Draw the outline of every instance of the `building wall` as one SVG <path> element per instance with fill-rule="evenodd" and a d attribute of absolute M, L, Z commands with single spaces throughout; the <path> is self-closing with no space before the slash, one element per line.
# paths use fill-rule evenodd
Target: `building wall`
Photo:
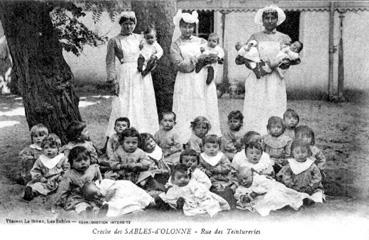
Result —
<path fill-rule="evenodd" d="M 327 89 L 328 80 L 329 52 L 328 54 L 329 46 L 328 42 L 329 36 L 329 13 L 325 11 L 326 12 L 302 12 L 300 16 L 300 28 L 299 39 L 304 43 L 304 50 L 301 52 L 302 60 L 301 64 L 290 68 L 286 76 L 287 86 L 291 89 L 318 89 L 323 91 Z"/>
<path fill-rule="evenodd" d="M 78 57 L 71 53 L 64 52 L 63 54 L 72 71 L 74 75 L 76 80 L 80 82 L 102 82 L 106 80 L 106 73 L 105 60 L 107 45 L 107 43 L 96 47 L 85 46 L 82 54 Z M 90 29 L 102 36 L 106 36 L 109 38 L 113 37 L 120 32 L 120 27 L 118 22 L 112 22 L 107 12 L 103 13 L 100 20 L 95 24 L 92 19 L 92 12 L 86 12 L 86 16 L 80 20 Z"/>
<path fill-rule="evenodd" d="M 1 38 L 4 34 L 3 26 L 2 25 L 0 20 L 0 36 Z"/>
<path fill-rule="evenodd" d="M 369 11 L 361 11 L 357 12 L 346 12 L 343 24 L 344 30 L 343 35 L 344 43 L 343 41 L 344 46 L 345 88 L 358 89 L 363 89 L 368 90 L 369 88 L 369 43 L 369 33 L 368 29 L 369 15 Z"/>
<path fill-rule="evenodd" d="M 228 78 L 230 83 L 244 82 L 247 76 L 252 73 L 244 65 L 240 66 L 235 64 L 235 59 L 237 55 L 237 51 L 235 49 L 235 43 L 240 42 L 245 43 L 248 39 L 254 32 L 260 31 L 263 29 L 254 23 L 254 16 L 255 12 L 232 12 L 227 14 L 226 13 L 225 28 L 225 34 L 224 47 L 227 51 L 228 59 Z"/>

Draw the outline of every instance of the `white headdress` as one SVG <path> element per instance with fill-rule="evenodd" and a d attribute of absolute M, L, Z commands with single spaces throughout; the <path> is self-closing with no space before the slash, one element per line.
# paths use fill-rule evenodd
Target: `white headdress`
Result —
<path fill-rule="evenodd" d="M 131 11 L 123 11 L 125 12 L 121 12 L 117 18 L 119 22 L 122 17 L 129 19 L 134 19 L 136 23 L 137 21 L 136 17 L 135 12 Z"/>
<path fill-rule="evenodd" d="M 198 18 L 198 14 L 197 11 L 193 11 L 190 15 L 190 13 L 183 13 L 181 9 L 179 9 L 176 14 L 173 18 L 173 24 L 174 22 L 175 26 L 179 26 L 179 23 L 181 19 L 185 22 L 188 23 L 193 23 L 197 24 L 199 22 Z"/>
<path fill-rule="evenodd" d="M 183 13 L 181 9 L 178 9 L 177 13 L 176 14 L 173 18 L 173 22 L 175 26 L 173 35 L 172 40 L 172 42 L 176 40 L 180 35 L 180 32 L 179 25 L 181 18 L 184 22 L 189 23 L 193 23 L 197 24 L 199 22 L 198 18 L 198 14 L 197 11 L 193 11 L 190 15 L 190 13 Z"/>
<path fill-rule="evenodd" d="M 286 16 L 283 10 L 277 6 L 275 5 L 270 5 L 258 10 L 256 14 L 254 19 L 255 23 L 259 25 L 263 25 L 263 13 L 267 11 L 272 11 L 277 12 L 278 17 L 277 26 L 284 22 L 286 18 Z"/>

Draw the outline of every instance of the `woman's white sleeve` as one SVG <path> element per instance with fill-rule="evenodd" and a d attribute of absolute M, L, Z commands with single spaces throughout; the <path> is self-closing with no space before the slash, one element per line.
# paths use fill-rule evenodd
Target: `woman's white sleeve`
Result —
<path fill-rule="evenodd" d="M 106 67 L 107 77 L 107 81 L 112 81 L 116 80 L 116 76 L 115 61 L 115 41 L 114 39 L 110 39 L 108 42 L 107 48 L 106 61 Z"/>

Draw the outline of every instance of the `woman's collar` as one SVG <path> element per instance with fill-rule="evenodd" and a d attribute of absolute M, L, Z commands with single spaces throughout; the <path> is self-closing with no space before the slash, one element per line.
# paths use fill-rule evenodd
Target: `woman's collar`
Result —
<path fill-rule="evenodd" d="M 154 150 L 152 151 L 154 152 L 148 153 L 147 154 L 148 156 L 156 160 L 158 160 L 162 159 L 163 155 L 162 149 L 157 145 L 156 145 Z"/>
<path fill-rule="evenodd" d="M 193 35 L 189 36 L 191 37 L 186 38 L 181 35 L 181 37 L 180 35 L 181 40 L 192 40 L 193 39 Z"/>
<path fill-rule="evenodd" d="M 263 33 L 264 32 L 266 34 L 275 34 L 277 31 L 275 27 L 272 31 L 268 31 L 264 29 Z"/>
<path fill-rule="evenodd" d="M 296 175 L 301 173 L 308 169 L 314 162 L 314 160 L 310 158 L 309 158 L 304 162 L 299 162 L 292 158 L 288 160 L 290 168 L 295 175 L 296 173 Z"/>
<path fill-rule="evenodd" d="M 223 153 L 220 151 L 219 151 L 216 156 L 209 156 L 204 153 L 201 153 L 201 156 L 204 160 L 206 162 L 212 166 L 213 166 L 213 167 L 217 165 L 223 156 Z"/>
<path fill-rule="evenodd" d="M 133 34 L 133 32 L 131 33 L 123 34 L 121 31 L 119 35 L 122 36 L 129 36 Z"/>

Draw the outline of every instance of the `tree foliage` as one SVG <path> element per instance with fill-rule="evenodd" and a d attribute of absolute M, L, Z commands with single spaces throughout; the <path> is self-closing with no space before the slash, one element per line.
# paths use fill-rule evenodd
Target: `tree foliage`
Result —
<path fill-rule="evenodd" d="M 59 7 L 55 7 L 50 14 L 51 19 L 56 31 L 57 31 L 59 41 L 63 49 L 68 52 L 71 52 L 76 55 L 79 56 L 83 50 L 84 45 L 97 46 L 104 43 L 106 41 L 106 37 L 100 36 L 96 33 L 88 29 L 78 18 L 86 15 L 80 8 L 76 7 L 78 10 L 73 11 Z"/>
<path fill-rule="evenodd" d="M 74 2 L 57 2 L 53 4 L 50 3 L 51 10 L 50 15 L 53 24 L 58 34 L 59 40 L 63 49 L 68 52 L 71 52 L 77 56 L 81 54 L 85 45 L 91 46 L 95 47 L 105 43 L 107 40 L 107 36 L 101 36 L 88 28 L 81 20 L 81 18 L 86 16 L 86 12 L 92 12 L 92 19 L 95 24 L 99 22 L 103 13 L 107 11 L 112 22 L 114 21 L 119 12 L 123 8 L 115 1 L 78 1 Z"/>

